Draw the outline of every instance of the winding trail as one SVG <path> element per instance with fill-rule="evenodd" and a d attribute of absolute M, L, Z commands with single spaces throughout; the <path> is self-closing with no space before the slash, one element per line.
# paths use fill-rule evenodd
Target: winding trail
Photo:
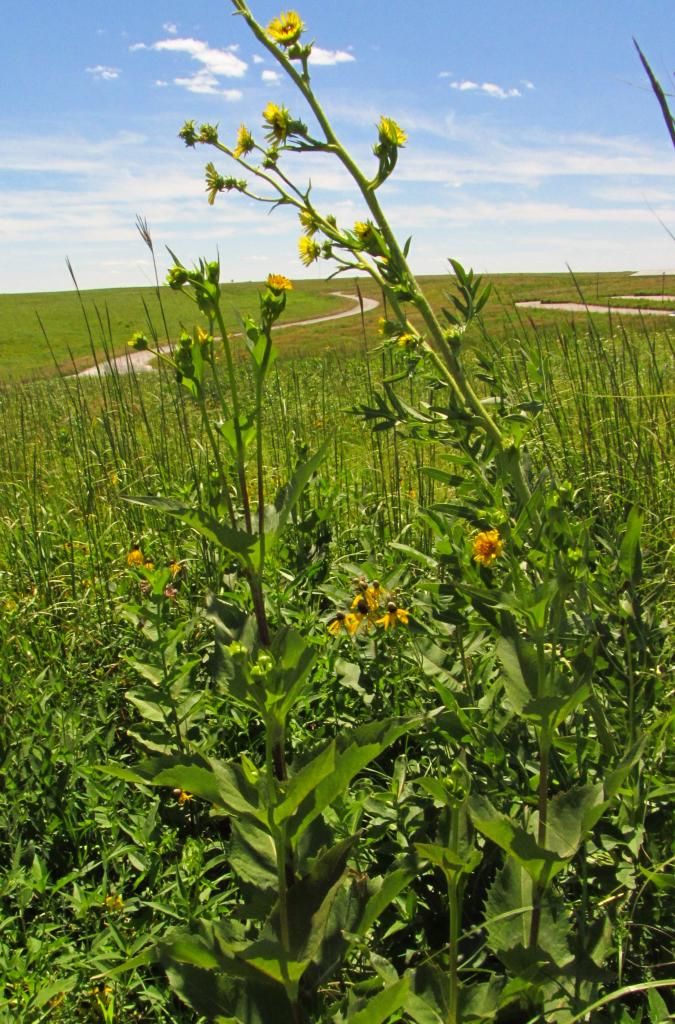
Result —
<path fill-rule="evenodd" d="M 530 308 L 556 310 L 574 312 L 603 313 L 607 315 L 618 314 L 622 315 L 653 316 L 660 316 L 675 317 L 675 311 L 660 309 L 613 306 L 572 302 L 559 302 L 540 300 L 523 300 L 514 302 L 517 308 Z M 651 296 L 622 296 L 618 298 L 636 298 L 652 300 Z M 662 297 L 658 296 L 656 301 L 666 301 L 671 297 Z"/>
<path fill-rule="evenodd" d="M 110 360 L 105 360 L 93 366 L 79 372 L 76 376 L 82 377 L 95 376 L 99 374 L 107 374 L 114 371 L 120 374 L 125 374 L 131 372 L 155 372 L 153 362 L 156 357 L 156 352 L 148 350 L 138 352 L 130 350 Z M 349 309 L 339 312 L 294 322 L 277 324 L 274 331 L 298 327 L 302 327 L 324 322 L 332 321 L 361 314 L 361 309 L 365 313 L 373 310 L 379 306 L 379 301 L 370 298 L 362 297 L 362 305 L 358 301 Z M 332 296 L 353 300 L 354 296 L 350 293 L 330 292 Z M 168 344 L 160 348 L 159 352 L 169 352 L 171 348 Z M 234 333 L 233 337 L 239 336 Z"/>

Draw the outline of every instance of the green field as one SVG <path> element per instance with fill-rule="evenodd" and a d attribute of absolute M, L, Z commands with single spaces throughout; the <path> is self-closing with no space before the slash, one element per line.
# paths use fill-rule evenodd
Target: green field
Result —
<path fill-rule="evenodd" d="M 176 339 L 182 328 L 194 324 L 195 306 L 182 294 L 163 287 L 158 291 L 148 287 L 70 292 L 0 295 L 0 384 L 68 373 L 93 365 L 93 351 L 98 359 L 124 353 L 131 334 L 140 330 L 163 341 Z M 627 273 L 587 274 L 508 274 L 485 277 L 493 284 L 494 296 L 484 318 L 487 331 L 500 331 L 504 324 L 522 322 L 543 327 L 565 325 L 587 314 L 556 313 L 552 310 L 515 310 L 514 303 L 519 300 L 578 301 L 605 305 L 648 306 L 648 298 L 639 301 L 616 300 L 613 296 L 633 293 L 651 295 L 673 294 L 675 278 L 636 278 Z M 338 278 L 332 281 L 313 280 L 297 282 L 282 323 L 322 316 L 346 308 L 349 303 L 331 293 L 342 292 L 356 296 L 356 278 Z M 310 328 L 299 334 L 279 336 L 279 344 L 282 352 L 306 351 L 315 355 L 335 347 L 359 348 L 361 330 L 360 317 L 342 321 L 333 326 Z M 238 317 L 250 314 L 256 307 L 260 283 L 223 285 L 223 303 L 229 328 L 238 329 Z M 421 278 L 433 304 L 442 305 L 450 278 L 445 276 Z M 357 279 L 363 294 L 379 300 L 377 290 L 369 280 Z M 372 327 L 382 314 L 382 310 L 369 314 L 366 322 Z M 674 304 L 660 301 L 653 305 L 659 309 L 675 308 Z M 592 314 L 600 325 L 608 321 L 604 314 Z"/>

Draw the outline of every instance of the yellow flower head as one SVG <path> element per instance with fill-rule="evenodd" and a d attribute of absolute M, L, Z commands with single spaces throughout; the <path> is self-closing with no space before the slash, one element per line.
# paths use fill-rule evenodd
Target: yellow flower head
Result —
<path fill-rule="evenodd" d="M 187 803 L 193 800 L 192 794 L 179 788 L 178 788 L 173 791 L 179 805 L 183 806 Z"/>
<path fill-rule="evenodd" d="M 414 335 L 408 332 L 406 332 L 399 335 L 397 340 L 399 345 L 404 348 L 411 347 L 416 343 L 417 339 Z"/>
<path fill-rule="evenodd" d="M 306 236 L 301 236 L 298 242 L 298 248 L 300 260 L 305 266 L 309 266 L 319 258 L 321 254 L 321 246 L 311 238 Z"/>
<path fill-rule="evenodd" d="M 122 911 L 124 907 L 123 899 L 117 894 L 114 895 L 110 895 L 105 898 L 105 907 L 109 912 L 118 913 Z"/>
<path fill-rule="evenodd" d="M 304 232 L 309 236 L 314 235 L 318 229 L 318 224 L 314 215 L 311 211 L 304 209 L 299 212 L 299 219 Z"/>
<path fill-rule="evenodd" d="M 285 47 L 289 46 L 296 42 L 304 30 L 304 25 L 299 15 L 294 10 L 280 13 L 280 16 L 272 20 L 267 27 L 266 31 L 268 36 L 275 42 Z"/>
<path fill-rule="evenodd" d="M 144 561 L 143 566 L 146 571 L 152 571 L 156 568 L 155 567 L 154 563 L 150 560 L 148 559 Z"/>
<path fill-rule="evenodd" d="M 175 559 L 173 559 L 168 566 L 172 579 L 174 579 L 181 573 L 183 568 L 182 563 Z"/>
<path fill-rule="evenodd" d="M 328 625 L 328 632 L 335 636 L 343 630 L 351 636 L 355 633 L 361 621 L 361 617 L 350 612 L 347 613 L 339 611 Z"/>
<path fill-rule="evenodd" d="M 143 565 L 145 560 L 142 552 L 138 544 L 134 544 L 127 555 L 127 565 L 131 567 L 138 567 Z"/>
<path fill-rule="evenodd" d="M 252 135 L 248 128 L 242 123 L 239 128 L 235 147 L 233 152 L 235 157 L 239 158 L 248 154 L 254 149 L 255 143 Z"/>
<path fill-rule="evenodd" d="M 371 584 L 359 585 L 359 590 L 352 603 L 352 610 L 363 616 L 367 615 L 378 610 L 382 599 L 384 595 L 383 589 L 379 580 L 374 580 Z"/>
<path fill-rule="evenodd" d="M 382 116 L 378 126 L 379 142 L 396 146 L 403 146 L 407 140 L 407 136 L 394 119 Z"/>
<path fill-rule="evenodd" d="M 267 285 L 271 291 L 279 293 L 292 290 L 293 289 L 293 285 L 291 281 L 283 275 L 279 274 L 269 274 L 267 280 Z"/>
<path fill-rule="evenodd" d="M 376 625 L 382 625 L 385 629 L 394 628 L 399 624 L 408 625 L 409 617 L 409 613 L 405 610 L 397 606 L 395 602 L 389 601 L 387 604 L 387 610 L 384 616 L 376 621 Z"/>
<path fill-rule="evenodd" d="M 291 119 L 289 111 L 284 106 L 280 106 L 270 101 L 266 106 L 263 112 L 263 118 L 269 129 L 266 136 L 271 142 L 282 143 L 286 141 L 291 125 Z"/>
<path fill-rule="evenodd" d="M 486 567 L 490 567 L 502 553 L 504 548 L 504 542 L 501 538 L 497 529 L 479 532 L 473 540 L 473 557 L 476 562 Z"/>

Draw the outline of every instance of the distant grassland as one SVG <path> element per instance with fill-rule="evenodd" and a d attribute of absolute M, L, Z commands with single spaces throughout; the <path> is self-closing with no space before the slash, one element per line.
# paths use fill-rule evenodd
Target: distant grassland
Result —
<path fill-rule="evenodd" d="M 65 292 L 0 295 L 0 384 L 71 372 L 93 364 L 92 348 L 100 359 L 107 353 L 122 354 L 132 333 L 140 330 L 163 341 L 176 338 L 183 327 L 190 329 L 199 320 L 196 308 L 186 296 L 161 287 L 161 305 L 154 287 L 105 289 L 77 292 Z M 588 303 L 613 305 L 648 305 L 648 295 L 675 294 L 675 276 L 634 277 L 628 272 L 601 274 L 503 274 L 484 277 L 493 285 L 493 294 L 484 314 L 485 328 L 492 334 L 505 332 L 516 335 L 520 323 L 544 328 L 567 324 L 586 313 L 576 314 L 546 310 L 518 310 L 514 304 L 517 300 L 579 301 L 581 295 Z M 350 302 L 331 293 L 351 293 L 357 300 L 357 286 L 365 296 L 382 299 L 371 281 L 339 278 L 332 280 L 302 280 L 290 295 L 282 323 L 309 319 L 347 309 Z M 363 345 L 361 318 L 357 317 L 303 327 L 278 333 L 276 341 L 283 355 L 312 355 L 335 349 L 354 351 Z M 260 283 L 223 284 L 224 304 L 232 330 L 237 330 L 237 315 L 255 314 Z M 446 275 L 420 278 L 426 292 L 437 310 L 445 304 L 452 279 Z M 373 338 L 375 323 L 385 310 L 383 306 L 367 315 L 368 336 Z M 616 299 L 618 295 L 646 293 L 642 303 Z M 672 303 L 656 302 L 655 309 L 674 308 Z M 593 314 L 598 322 L 606 320 L 606 314 Z"/>

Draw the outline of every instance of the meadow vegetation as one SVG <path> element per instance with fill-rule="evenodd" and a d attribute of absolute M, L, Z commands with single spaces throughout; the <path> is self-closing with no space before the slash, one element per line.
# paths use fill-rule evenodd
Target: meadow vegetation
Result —
<path fill-rule="evenodd" d="M 81 296 L 89 319 L 40 315 L 61 373 L 0 389 L 0 758 L 5 786 L 0 815 L 0 1021 L 224 1023 L 248 1024 L 458 1024 L 464 1022 L 659 1024 L 674 1015 L 672 764 L 675 332 L 668 321 L 517 311 L 515 298 L 606 299 L 632 291 L 628 276 L 508 276 L 488 284 L 453 262 L 448 278 L 416 281 L 379 205 L 379 188 L 394 170 L 404 131 L 385 117 L 377 128 L 374 179 L 350 167 L 369 215 L 355 226 L 340 226 L 273 170 L 296 146 L 344 154 L 311 89 L 301 19 L 291 11 L 261 28 L 242 0 L 231 2 L 304 95 L 324 135 L 315 137 L 283 108 L 265 109 L 262 145 L 246 129 L 230 147 L 211 126 L 185 125 L 182 138 L 263 174 L 299 208 L 304 255 L 336 260 L 381 307 L 367 316 L 277 333 L 277 325 L 331 309 L 325 292 L 356 289 L 353 281 L 292 284 L 280 273 L 238 292 L 220 286 L 217 261 L 171 268 L 168 285 L 144 296 Z M 133 334 L 136 349 L 173 343 L 154 373 L 69 377 L 67 347 L 114 351 Z M 28 342 L 25 361 L 4 382 L 44 371 Z M 641 290 L 674 294 L 675 281 L 640 280 Z M 208 164 L 214 194 L 233 188 Z"/>

